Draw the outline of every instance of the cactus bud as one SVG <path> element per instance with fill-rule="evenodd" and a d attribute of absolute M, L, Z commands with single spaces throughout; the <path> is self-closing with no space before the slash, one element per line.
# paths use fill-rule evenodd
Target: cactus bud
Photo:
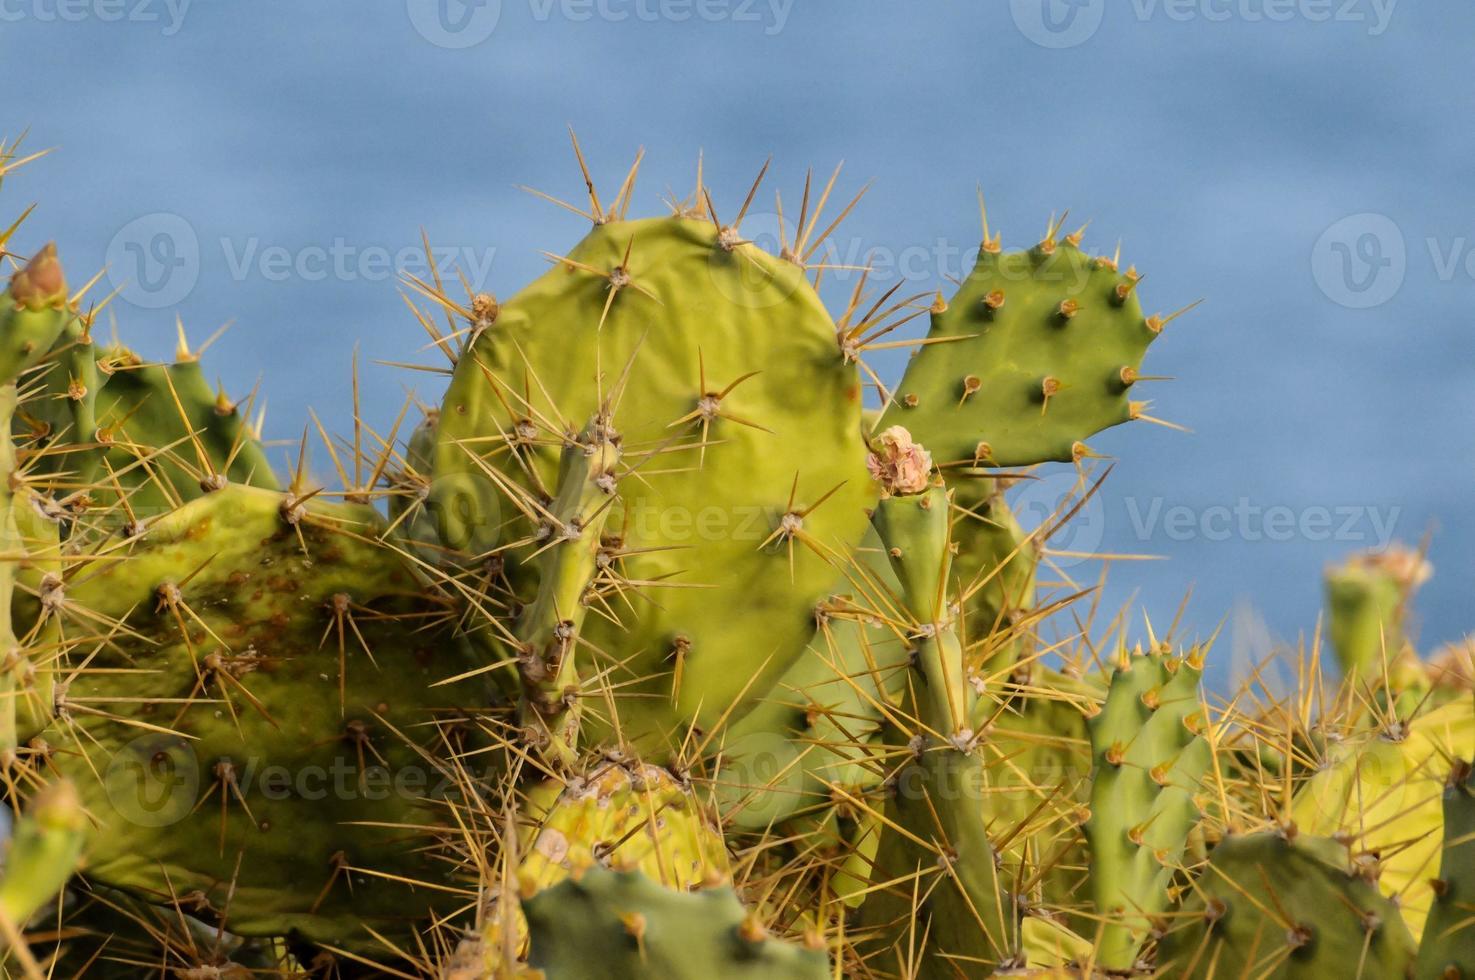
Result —
<path fill-rule="evenodd" d="M 12 276 L 9 293 L 18 306 L 34 311 L 50 308 L 62 308 L 66 303 L 68 294 L 64 273 L 54 244 L 48 244 L 23 268 Z"/>

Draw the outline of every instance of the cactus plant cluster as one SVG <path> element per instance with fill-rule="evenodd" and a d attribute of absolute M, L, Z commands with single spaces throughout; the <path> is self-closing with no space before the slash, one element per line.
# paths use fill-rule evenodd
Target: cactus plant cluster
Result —
<path fill-rule="evenodd" d="M 315 425 L 338 486 L 314 481 L 305 431 L 287 468 L 272 470 L 253 403 L 212 388 L 185 333 L 170 364 L 92 338 L 108 302 L 68 288 L 56 250 L 5 251 L 21 223 L 0 234 L 0 258 L 13 270 L 0 305 L 0 526 L 5 538 L 0 774 L 17 823 L 0 883 L 5 971 L 20 976 L 579 978 L 583 977 L 1475 977 L 1475 708 L 1467 650 L 1422 663 L 1412 651 L 1409 599 L 1429 569 L 1413 551 L 1359 557 L 1329 573 L 1329 632 L 1343 678 L 1327 676 L 1317 638 L 1290 693 L 1253 681 L 1225 696 L 1203 684 L 1213 644 L 1173 628 L 1138 632 L 1051 565 L 1051 536 L 1097 487 L 1089 438 L 1149 412 L 1136 395 L 1145 354 L 1174 318 L 1144 313 L 1139 274 L 1054 220 L 1033 247 L 1008 252 L 985 218 L 977 263 L 952 297 L 857 288 L 835 315 L 821 298 L 820 245 L 857 203 L 832 204 L 837 178 L 805 185 L 776 255 L 743 236 L 765 173 L 729 213 L 701 181 L 663 217 L 630 219 L 638 161 L 613 198 L 600 196 L 580 153 L 590 233 L 511 298 L 459 294 L 438 276 L 406 280 L 412 307 L 449 379 L 443 401 L 412 426 L 336 436 Z M 1026 530 L 1010 511 L 1011 489 L 1052 465 L 1077 468 L 1078 492 L 1042 527 Z M 894 387 L 866 364 L 869 353 L 901 345 L 915 352 Z M 0 178 L 29 160 L 0 146 Z M 931 326 L 914 341 L 895 332 L 920 316 Z"/>

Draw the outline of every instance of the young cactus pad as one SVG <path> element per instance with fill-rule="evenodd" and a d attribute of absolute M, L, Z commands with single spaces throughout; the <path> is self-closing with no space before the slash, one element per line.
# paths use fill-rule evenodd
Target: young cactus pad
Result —
<path fill-rule="evenodd" d="M 1432 568 L 1420 553 L 1396 544 L 1381 552 L 1367 552 L 1355 555 L 1340 565 L 1328 569 L 1325 576 L 1328 610 L 1328 631 L 1332 647 L 1345 675 L 1358 678 L 1367 683 L 1380 683 L 1386 670 L 1394 670 L 1406 642 L 1404 625 L 1413 593 L 1432 575 Z"/>
<path fill-rule="evenodd" d="M 874 863 L 871 886 L 877 890 L 862 908 L 863 919 L 892 950 L 904 949 L 920 935 L 928 936 L 927 948 L 919 954 L 917 977 L 940 978 L 954 976 L 954 962 L 1000 965 L 1019 944 L 1015 916 L 1001 891 L 997 848 L 983 809 L 990 783 L 982 741 L 971 727 L 976 696 L 969 681 L 955 623 L 957 612 L 946 587 L 950 579 L 950 505 L 946 492 L 937 485 L 915 490 L 915 484 L 888 479 L 872 519 L 900 584 L 900 603 L 915 651 L 913 670 L 889 735 L 900 758 L 889 775 L 885 822 L 897 831 L 883 835 Z M 883 450 L 898 458 L 926 456 L 908 437 Z M 883 467 L 887 478 L 907 468 Z"/>
<path fill-rule="evenodd" d="M 631 761 L 600 758 L 589 763 L 584 771 L 534 785 L 521 802 L 517 846 L 505 854 L 521 861 L 517 867 L 503 870 L 503 879 L 486 899 L 479 929 L 456 950 L 457 963 L 469 975 L 513 976 L 526 960 L 527 928 L 518 899 L 529 899 L 567 879 L 597 866 L 637 872 L 663 887 L 682 892 L 731 875 L 731 869 L 721 830 L 688 784 L 662 768 Z"/>
<path fill-rule="evenodd" d="M 11 944 L 17 934 L 38 911 L 55 897 L 78 865 L 86 832 L 86 818 L 75 788 L 69 782 L 61 781 L 47 785 L 31 803 L 27 813 L 17 820 L 4 847 L 4 868 L 0 875 L 0 950 Z"/>
<path fill-rule="evenodd" d="M 1383 893 L 1398 896 L 1401 913 L 1415 939 L 1421 938 L 1434 895 L 1430 882 L 1439 876 L 1443 812 L 1442 804 L 1450 760 L 1475 756 L 1475 705 L 1468 696 L 1422 715 L 1409 724 L 1395 722 L 1388 730 L 1363 734 L 1330 746 L 1327 764 L 1297 790 L 1290 815 L 1304 833 L 1348 840 L 1360 864 L 1376 874 Z"/>
<path fill-rule="evenodd" d="M 1137 293 L 1136 270 L 1121 271 L 1113 258 L 1091 256 L 1081 250 L 1077 234 L 1057 241 L 1059 228 L 1053 225 L 1045 240 L 1028 251 L 1003 253 L 996 239 L 986 239 L 971 273 L 951 300 L 934 304 L 928 342 L 912 359 L 881 424 L 903 424 L 936 455 L 939 465 L 958 463 L 1010 466 L 1077 459 L 1083 441 L 1102 429 L 1134 419 L 1141 408 L 1130 399 L 1146 349 L 1168 322 L 1162 317 L 1144 317 Z"/>

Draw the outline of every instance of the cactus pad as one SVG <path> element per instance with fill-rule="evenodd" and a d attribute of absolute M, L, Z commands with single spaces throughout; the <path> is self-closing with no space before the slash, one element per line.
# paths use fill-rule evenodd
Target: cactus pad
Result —
<path fill-rule="evenodd" d="M 1056 242 L 1054 228 L 1045 241 L 1029 251 L 1004 253 L 993 239 L 986 242 L 970 275 L 950 301 L 934 305 L 928 343 L 912 359 L 881 424 L 902 424 L 933 451 L 940 466 L 957 463 L 1010 466 L 1077 459 L 1081 442 L 1100 430 L 1133 419 L 1136 410 L 1130 398 L 1146 349 L 1162 330 L 1164 319 L 1144 317 L 1136 292 L 1136 272 L 1121 272 L 1113 259 L 1086 255 L 1073 237 Z"/>
<path fill-rule="evenodd" d="M 1327 977 L 1361 977 L 1367 980 L 1399 980 L 1413 961 L 1414 943 L 1393 902 L 1379 894 L 1377 888 L 1354 874 L 1345 847 L 1325 838 L 1262 833 L 1225 838 L 1212 852 L 1209 865 L 1199 876 L 1192 897 L 1159 946 L 1158 967 L 1174 977 L 1195 978 L 1252 976 L 1272 980 L 1310 980 Z"/>
<path fill-rule="evenodd" d="M 550 271 L 500 307 L 460 360 L 441 412 L 431 500 L 449 545 L 479 556 L 509 551 L 508 577 L 523 601 L 531 603 L 538 573 L 522 561 L 538 540 L 538 506 L 552 497 L 561 446 L 605 405 L 624 448 L 617 493 L 605 523 L 602 572 L 589 598 L 602 612 L 588 618 L 580 644 L 582 697 L 598 696 L 601 683 L 619 693 L 620 730 L 642 750 L 668 747 L 692 720 L 708 729 L 738 701 L 737 717 L 798 658 L 815 629 L 815 609 L 835 578 L 830 556 L 843 555 L 864 531 L 863 507 L 871 497 L 860 436 L 860 381 L 843 358 L 829 317 L 800 269 L 690 218 L 601 223 Z"/>
<path fill-rule="evenodd" d="M 1199 689 L 1202 673 L 1202 658 L 1197 651 L 1185 658 L 1153 654 L 1124 657 L 1114 671 L 1102 710 L 1088 722 L 1095 767 L 1086 833 L 1091 847 L 1090 882 L 1097 911 L 1107 917 L 1098 951 L 1102 967 L 1117 970 L 1131 969 L 1154 919 L 1166 909 L 1168 884 L 1182 865 L 1185 844 L 1200 815 L 1195 797 L 1209 768 L 1212 752 L 1202 733 L 1205 723 Z"/>
<path fill-rule="evenodd" d="M 454 895 L 423 839 L 442 818 L 436 800 L 445 797 L 445 777 L 423 750 L 458 738 L 459 706 L 477 698 L 469 683 L 430 686 L 465 671 L 467 662 L 438 624 L 445 612 L 418 598 L 419 586 L 400 562 L 371 539 L 378 518 L 369 509 L 304 501 L 288 494 L 232 485 L 154 521 L 133 538 L 114 536 L 29 603 L 39 605 L 74 646 L 68 671 L 55 687 L 56 720 L 44 734 L 56 768 L 73 777 L 98 827 L 87 858 L 93 879 L 158 901 L 189 892 L 236 934 L 298 934 L 332 942 L 365 941 L 364 924 L 391 930 Z"/>
<path fill-rule="evenodd" d="M 827 980 L 831 973 L 823 949 L 801 948 L 768 936 L 762 925 L 745 910 L 731 888 L 721 887 L 686 893 L 670 890 L 635 872 L 614 872 L 595 868 L 543 892 L 524 904 L 531 932 L 531 964 L 550 980 L 576 980 L 599 977 L 614 980 L 677 980 L 688 977 L 721 980 Z"/>
<path fill-rule="evenodd" d="M 1434 884 L 1435 897 L 1420 946 L 1416 976 L 1434 978 L 1475 977 L 1475 781 L 1470 764 L 1462 761 L 1454 765 L 1444 797 L 1443 847 L 1439 875 Z"/>

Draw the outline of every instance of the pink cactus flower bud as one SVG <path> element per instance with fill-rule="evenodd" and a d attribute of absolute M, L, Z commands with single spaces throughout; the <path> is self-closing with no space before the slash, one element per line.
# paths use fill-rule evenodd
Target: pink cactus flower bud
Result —
<path fill-rule="evenodd" d="M 920 493 L 927 488 L 933 465 L 931 454 L 921 445 L 914 441 L 907 429 L 901 426 L 892 426 L 878 436 L 875 447 L 867 460 L 867 467 L 872 477 L 891 495 L 906 495 Z"/>

